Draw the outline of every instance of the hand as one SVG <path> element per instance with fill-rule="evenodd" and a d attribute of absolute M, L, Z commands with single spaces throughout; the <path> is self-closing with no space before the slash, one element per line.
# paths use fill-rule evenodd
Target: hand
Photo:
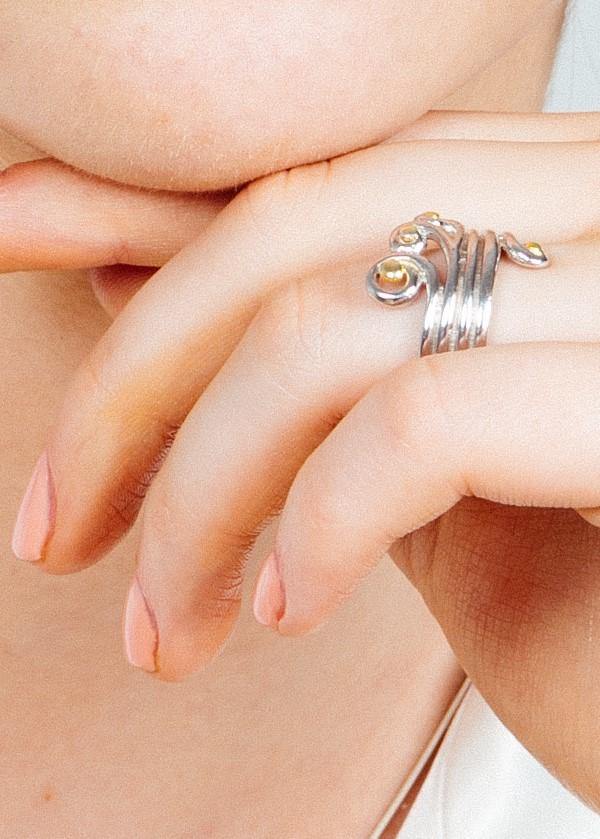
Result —
<path fill-rule="evenodd" d="M 501 717 L 535 753 L 582 794 L 599 804 L 596 705 L 600 687 L 593 631 L 598 602 L 593 562 L 599 543 L 596 531 L 571 512 L 525 514 L 472 499 L 472 495 L 512 504 L 588 508 L 600 507 L 597 436 L 600 286 L 597 281 L 599 200 L 597 123 L 590 116 L 566 122 L 569 142 L 534 142 L 553 129 L 557 140 L 566 123 L 552 116 L 530 120 L 506 119 L 504 141 L 403 141 L 265 179 L 240 192 L 197 240 L 156 273 L 126 306 L 77 377 L 35 479 L 30 514 L 21 519 L 21 545 L 50 572 L 74 571 L 96 559 L 129 525 L 154 473 L 143 507 L 137 576 L 131 589 L 127 619 L 130 658 L 165 678 L 179 678 L 213 656 L 233 626 L 238 610 L 245 552 L 265 518 L 278 509 L 293 482 L 279 528 L 276 559 L 269 559 L 259 582 L 256 615 L 285 633 L 305 632 L 323 620 L 388 548 L 426 597 L 468 671 Z M 440 209 L 466 222 L 541 238 L 553 256 L 553 266 L 540 276 L 503 263 L 498 276 L 490 343 L 542 342 L 411 361 L 417 347 L 422 308 L 388 311 L 365 298 L 362 277 L 396 223 L 426 208 Z M 452 514 L 401 542 L 403 536 L 453 506 Z M 179 427 L 171 452 L 161 460 Z"/>

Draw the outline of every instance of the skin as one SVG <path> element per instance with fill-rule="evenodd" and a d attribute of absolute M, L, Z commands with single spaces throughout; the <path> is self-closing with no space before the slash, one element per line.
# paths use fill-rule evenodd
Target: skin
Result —
<path fill-rule="evenodd" d="M 213 380 L 187 415 L 143 505 L 137 576 L 159 634 L 153 660 L 134 662 L 165 679 L 177 679 L 211 659 L 231 631 L 240 609 L 244 551 L 256 528 L 284 496 L 298 468 L 279 528 L 275 568 L 254 607 L 258 618 L 288 636 L 311 630 L 335 609 L 392 542 L 398 561 L 446 628 L 464 666 L 505 721 L 547 766 L 592 804 L 597 804 L 596 721 L 588 699 L 597 692 L 595 646 L 589 643 L 589 626 L 595 624 L 594 574 L 574 580 L 562 558 L 567 550 L 586 569 L 598 543 L 590 525 L 557 515 L 555 549 L 548 552 L 546 531 L 525 520 L 486 549 L 484 575 L 495 595 L 481 603 L 483 588 L 474 583 L 468 612 L 447 610 L 457 600 L 454 574 L 436 572 L 436 560 L 469 566 L 472 548 L 457 535 L 477 524 L 488 535 L 485 509 L 457 506 L 441 554 L 423 530 L 412 550 L 396 540 L 469 496 L 528 505 L 593 508 L 600 504 L 597 486 L 584 476 L 594 473 L 596 305 L 598 189 L 590 173 L 598 168 L 598 118 L 543 118 L 534 122 L 511 119 L 513 139 L 398 142 L 263 181 L 232 200 L 198 240 L 169 261 L 129 302 L 74 381 L 48 449 L 57 495 L 57 518 L 39 562 L 48 572 L 63 573 L 93 562 L 128 520 L 102 501 L 144 466 L 150 435 L 137 445 L 140 416 L 151 426 L 146 397 L 150 391 L 156 444 L 192 394 L 189 358 L 204 358 L 201 374 Z M 442 193 L 468 224 L 471 214 L 487 218 L 494 229 L 512 228 L 517 220 L 525 231 L 552 243 L 553 266 L 525 292 L 520 270 L 502 266 L 490 342 L 580 340 L 582 346 L 540 343 L 540 357 L 515 343 L 478 375 L 479 352 L 431 363 L 466 363 L 450 381 L 448 393 L 465 392 L 469 380 L 480 381 L 472 401 L 450 425 L 472 436 L 448 441 L 442 395 L 438 432 L 431 420 L 431 377 L 418 361 L 400 368 L 387 389 L 364 393 L 415 346 L 422 313 L 418 306 L 401 314 L 364 306 L 363 293 L 346 278 L 364 274 L 364 255 L 393 223 L 394 208 L 381 196 L 401 194 L 414 213 L 426 193 L 431 206 L 439 206 L 441 174 L 451 153 L 458 173 L 469 167 L 472 189 L 465 195 L 462 178 L 446 174 Z M 527 631 L 516 640 L 488 616 L 506 608 L 505 564 L 496 555 L 510 543 L 510 553 L 537 563 L 538 573 L 513 591 L 509 614 L 526 612 Z M 218 287 L 204 281 L 238 253 L 252 254 L 252 243 L 262 241 L 256 218 L 279 246 L 258 250 L 244 261 L 245 292 L 222 296 L 222 289 L 237 276 L 224 274 Z M 552 296 L 567 267 L 575 278 L 574 301 L 586 301 L 564 313 Z M 540 621 L 548 608 L 548 574 L 566 576 L 554 589 L 552 630 L 541 633 L 547 654 L 539 659 Z M 551 693 L 546 684 L 559 670 L 561 683 L 573 685 L 567 706 L 578 721 L 565 741 L 565 692 Z M 507 415 L 494 438 L 485 438 L 491 393 Z M 531 697 L 541 679 L 540 714 L 523 716 L 523 695 Z M 527 437 L 520 437 L 523 411 L 540 412 Z M 398 162 L 425 173 L 417 184 L 408 179 Z M 345 270 L 332 277 L 327 266 L 346 257 Z M 501 679 L 501 662 L 509 660 L 514 681 Z M 429 462 L 428 445 L 440 472 L 413 466 Z M 495 457 L 479 461 L 471 442 Z M 466 421 L 470 414 L 483 420 L 481 433 Z M 231 355 L 225 340 L 240 335 L 240 343 Z M 539 219 L 537 206 L 561 208 Z M 147 384 L 140 390 L 129 377 L 130 369 Z M 511 197 L 504 207 L 496 202 L 500 193 Z M 425 558 L 414 567 L 414 555 L 425 550 Z M 538 131 L 554 138 L 540 144 Z M 143 615 L 133 615 L 139 633 Z M 539 394 L 528 384 L 539 378 Z M 328 429 L 347 413 L 334 433 Z M 394 405 L 403 410 L 396 423 Z"/>
<path fill-rule="evenodd" d="M 76 167 L 121 181 L 154 187 L 190 190 L 224 188 L 290 166 L 327 158 L 381 141 L 467 84 L 460 95 L 472 108 L 474 87 L 479 83 L 478 102 L 491 106 L 482 96 L 491 84 L 485 73 L 505 52 L 514 50 L 517 61 L 499 65 L 502 73 L 491 78 L 496 91 L 506 88 L 515 108 L 535 107 L 544 83 L 563 3 L 538 1 L 446 0 L 443 14 L 425 14 L 421 0 L 371 2 L 368 16 L 361 0 L 332 3 L 318 0 L 275 2 L 180 3 L 173 0 L 119 2 L 90 0 L 47 4 L 45 9 L 12 0 L 0 8 L 0 124 L 11 133 Z M 522 54 L 531 55 L 530 36 L 543 54 L 533 53 L 535 61 L 522 63 Z M 515 38 L 525 38 L 525 49 L 515 50 Z M 297 88 L 290 80 L 303 78 Z"/>
<path fill-rule="evenodd" d="M 207 671 L 177 686 L 157 683 L 127 665 L 120 641 L 123 605 L 132 569 L 137 537 L 133 534 L 112 551 L 109 561 L 68 579 L 39 574 L 11 558 L 10 536 L 20 495 L 36 455 L 57 416 L 70 378 L 108 326 L 82 271 L 5 274 L 0 285 L 0 415 L 3 430 L 0 506 L 1 553 L 0 588 L 2 689 L 0 695 L 3 742 L 0 775 L 1 837 L 116 839 L 171 837 L 247 837 L 250 824 L 267 839 L 296 834 L 329 839 L 332 823 L 346 836 L 364 837 L 386 808 L 463 678 L 444 639 L 417 594 L 389 562 L 360 596 L 330 627 L 296 645 L 255 624 L 249 603 L 253 578 L 248 577 L 248 603 L 235 638 Z M 272 534 L 266 533 L 251 562 L 254 569 L 268 550 Z"/>
<path fill-rule="evenodd" d="M 231 808 L 227 808 L 226 804 L 219 803 L 215 796 L 217 792 L 218 783 L 213 786 L 209 785 L 209 789 L 203 793 L 204 796 L 203 801 L 206 806 L 205 812 L 210 812 L 214 821 L 210 829 L 215 830 L 218 836 L 220 830 L 225 835 L 232 835 L 231 814 Z M 265 790 L 262 787 L 257 797 L 261 802 L 264 802 L 264 806 L 267 811 L 266 817 L 266 821 L 261 821 L 261 825 L 266 825 L 271 817 L 274 828 L 274 832 L 273 835 L 279 835 L 276 830 L 281 830 L 282 827 L 280 819 L 281 805 L 285 798 L 285 792 L 282 796 L 282 791 L 278 787 L 277 795 L 271 798 L 269 792 L 269 785 Z M 319 826 L 327 822 L 323 822 L 323 815 L 327 810 L 327 808 L 334 805 L 334 801 L 339 801 L 341 797 L 346 802 L 354 800 L 352 792 L 350 791 L 343 795 L 340 795 L 340 790 L 338 785 L 335 792 L 335 796 L 328 798 L 324 801 L 324 810 L 321 810 L 315 821 L 314 827 L 315 831 L 315 835 L 319 835 Z M 178 808 L 185 807 L 187 799 L 184 795 L 184 802 L 181 801 L 181 795 L 178 795 L 171 803 L 169 807 L 169 812 L 174 819 L 173 824 L 181 825 L 181 811 L 179 811 L 179 819 L 177 812 Z M 149 801 L 144 803 L 146 804 L 147 814 L 143 817 L 148 819 L 144 823 L 143 831 L 147 829 L 151 831 L 152 815 L 152 810 L 153 802 Z M 113 302 L 108 304 L 108 297 L 107 300 L 108 305 L 113 305 L 113 311 L 117 312 L 128 297 L 127 291 L 118 298 L 110 298 Z M 352 821 L 352 817 L 350 817 L 348 823 L 351 826 L 345 829 L 344 835 L 352 835 L 350 831 L 358 830 L 357 835 L 364 835 L 365 830 L 363 827 L 357 828 L 356 823 Z M 212 730 L 218 731 L 218 712 L 216 709 L 228 704 L 225 697 L 221 697 L 220 701 L 215 704 L 215 712 L 217 715 L 212 729 L 209 724 L 209 730 Z M 449 674 L 445 677 L 446 681 L 444 681 L 443 672 L 443 667 L 439 669 L 433 666 L 431 672 L 436 671 L 440 677 L 438 687 L 444 683 L 449 684 L 454 677 Z M 285 701 L 279 704 L 283 705 L 282 710 L 288 712 L 283 714 L 283 718 L 289 719 L 290 711 L 293 717 L 293 702 L 290 706 L 290 697 L 286 697 Z M 233 651 L 233 658 L 235 662 L 235 647 L 230 645 L 222 655 L 220 660 L 231 661 L 231 657 L 228 660 L 227 656 L 231 656 Z M 115 241 L 117 245 L 117 250 L 112 253 L 119 253 L 119 247 L 123 247 L 123 237 L 119 235 L 113 226 L 113 232 L 118 234 L 115 237 Z M 188 824 L 192 820 L 197 819 L 198 814 L 203 811 L 199 804 L 195 805 L 201 809 L 192 810 L 192 811 L 188 817 Z M 413 695 L 407 699 L 407 703 L 402 706 L 405 713 L 408 708 L 413 707 L 414 709 L 415 696 L 413 692 Z M 382 609 L 382 602 L 379 594 L 372 599 L 377 602 L 376 610 L 379 614 L 383 614 Z M 308 792 L 308 796 L 311 801 L 319 800 L 321 796 L 313 790 Z M 347 754 L 347 746 L 345 752 L 343 747 L 340 750 L 340 758 L 334 758 L 335 765 L 339 765 L 343 760 L 342 755 Z M 268 808 L 271 801 L 275 805 L 276 803 L 278 812 L 272 815 L 269 815 Z M 293 793 L 290 789 L 290 800 L 295 796 L 297 801 L 297 775 L 294 779 L 295 783 Z M 381 717 L 381 709 L 379 709 L 379 713 L 374 715 L 373 719 L 377 719 L 378 727 L 386 716 Z M 364 819 L 366 828 L 367 817 L 365 813 L 364 806 L 360 806 L 358 809 Z M 319 767 L 323 765 L 323 757 L 315 756 L 320 758 L 315 760 L 315 766 Z M 128 250 L 128 254 L 134 253 L 135 249 L 127 241 L 127 236 L 126 238 L 127 246 Z M 397 664 L 397 645 L 395 642 L 394 647 L 394 654 L 396 658 L 392 657 L 389 662 L 394 658 L 394 663 Z M 385 628 L 385 633 L 389 633 L 389 624 L 385 619 L 382 624 Z M 390 705 L 398 705 L 397 693 L 392 701 L 390 698 Z M 139 763 L 139 769 L 147 765 L 148 761 L 143 759 Z M 577 744 L 572 744 L 571 753 L 577 754 Z M 228 181 L 224 178 L 220 183 L 220 185 L 225 185 L 230 182 L 233 183 L 235 179 Z M 303 811 L 301 817 L 303 820 L 303 829 L 306 825 L 306 815 Z M 205 763 L 205 768 L 208 773 L 208 777 L 211 777 L 210 766 Z M 398 613 L 398 604 L 401 600 L 399 600 L 394 603 L 396 616 Z M 236 811 L 241 818 L 242 813 L 246 813 L 249 811 L 244 811 L 242 807 L 242 812 L 241 814 L 238 807 L 236 807 Z M 106 755 L 108 761 L 114 765 L 114 756 L 111 761 L 110 754 Z M 239 709 L 241 714 L 246 706 L 246 705 L 242 702 Z M 250 668 L 245 671 L 252 681 L 251 670 Z M 256 699 L 254 702 L 250 702 L 247 707 L 257 706 Z M 133 282 L 131 286 L 131 291 L 135 290 L 137 283 Z M 260 749 L 258 755 L 255 749 L 251 755 L 258 757 L 260 756 Z M 564 775 L 564 769 L 560 765 L 557 770 Z M 43 186 L 44 182 L 43 178 L 37 182 L 39 186 Z M 340 634 L 340 638 L 343 637 L 345 631 L 347 631 L 347 627 L 345 627 Z M 120 798 L 118 794 L 115 799 L 117 803 L 117 807 L 119 806 Z M 419 679 L 413 679 L 411 683 L 414 684 L 419 684 Z M 236 707 L 239 702 L 239 696 L 236 695 L 236 701 L 234 704 Z M 15 193 L 8 189 L 7 194 L 9 197 Z M 281 727 L 280 725 L 276 729 L 280 737 Z M 533 552 L 535 548 L 535 542 L 532 542 L 531 549 Z M 204 824 L 202 827 L 203 830 L 209 830 L 208 826 Z M 202 212 L 206 212 L 206 206 L 205 203 L 202 207 Z M 257 698 L 259 707 L 260 705 L 260 691 Z M 196 821 L 193 829 L 198 829 L 198 822 Z M 137 690 L 135 690 L 133 696 L 139 697 Z M 234 664 L 232 663 L 234 667 L 239 667 L 239 661 Z M 238 829 L 234 824 L 233 829 L 233 834 Z M 126 731 L 126 738 L 130 735 L 131 731 Z M 237 779 L 234 775 L 234 787 L 237 783 Z M 197 795 L 197 789 L 194 789 L 194 799 Z M 164 819 L 164 807 L 161 807 L 161 811 Z M 413 621 L 410 621 L 415 627 L 419 625 Z M 35 236 L 32 237 L 32 242 L 37 242 Z M 97 596 L 97 592 L 94 592 L 94 603 Z M 406 631 L 406 624 L 403 624 L 402 629 Z M 244 652 L 247 656 L 247 647 L 244 647 Z M 350 707 L 357 707 L 351 701 Z M 184 159 L 183 172 L 186 168 L 185 161 Z M 69 249 L 63 250 L 63 257 L 68 250 Z M 319 735 L 315 732 L 317 741 L 319 740 Z M 100 171 L 100 169 L 95 170 L 93 166 L 89 167 L 95 171 Z M 56 202 L 60 210 L 60 201 Z M 140 264 L 147 264 L 146 259 Z M 174 184 L 170 183 L 168 184 L 160 184 L 171 186 Z M 231 782 L 231 776 L 228 777 L 228 782 Z M 242 822 L 240 822 L 240 830 L 242 830 Z M 239 800 L 239 794 L 236 798 L 237 803 Z M 194 177 L 197 177 L 197 172 L 194 172 Z M 216 748 L 222 749 L 222 744 Z M 93 829 L 96 829 L 96 823 L 94 823 Z M 378 784 L 378 789 L 380 789 L 382 785 Z M 211 789 L 213 792 L 213 796 L 211 799 Z M 139 804 L 139 797 L 135 804 Z M 98 835 L 102 835 L 102 831 L 100 830 Z M 232 217 L 235 219 L 235 210 Z M 379 645 L 377 645 L 378 653 L 379 656 Z M 17 432 L 15 429 L 15 437 L 17 437 Z M 106 821 L 104 824 L 104 829 L 106 829 Z M 524 739 L 527 739 L 527 732 L 525 732 L 526 735 Z M 19 182 L 17 178 L 17 186 L 19 186 Z M 171 207 L 171 213 L 175 208 Z M 361 748 L 361 754 L 364 754 L 363 750 Z M 175 213 L 179 219 L 176 209 Z M 390 616 L 392 613 L 392 609 L 390 609 Z M 375 682 L 368 683 L 374 685 Z M 243 784 L 243 779 L 239 782 Z M 252 805 L 250 805 L 250 810 L 252 810 Z M 114 829 L 116 822 L 112 826 Z M 284 831 L 287 826 L 283 826 Z M 307 826 L 307 830 L 312 829 Z M 159 184 L 158 180 L 154 183 Z M 332 687 L 336 687 L 335 686 L 332 682 Z M 47 825 L 46 820 L 43 824 Z M 455 547 L 455 545 L 451 545 L 450 547 Z M 346 644 L 348 643 L 348 639 L 346 639 Z M 232 794 L 235 795 L 235 789 Z M 141 816 L 138 812 L 138 818 Z M 97 817 L 100 819 L 103 817 L 99 816 Z M 442 648 L 436 647 L 437 650 Z M 31 215 L 35 217 L 35 213 Z M 226 702 L 222 702 L 224 698 Z M 79 800 L 81 800 L 80 796 L 79 792 Z M 339 819 L 338 815 L 335 819 Z M 18 820 L 16 824 L 20 824 Z M 22 433 L 19 428 L 19 433 Z M 415 581 L 418 581 L 415 576 Z M 409 656 L 406 657 L 410 660 Z M 147 260 L 151 262 L 153 260 Z M 59 262 L 55 264 L 61 264 Z M 372 615 L 370 619 L 372 621 Z M 154 730 L 152 727 L 150 730 Z M 219 817 L 221 820 L 219 823 Z M 224 666 L 227 667 L 226 663 Z M 404 721 L 406 722 L 406 717 Z M 209 749 L 205 751 L 210 751 Z"/>

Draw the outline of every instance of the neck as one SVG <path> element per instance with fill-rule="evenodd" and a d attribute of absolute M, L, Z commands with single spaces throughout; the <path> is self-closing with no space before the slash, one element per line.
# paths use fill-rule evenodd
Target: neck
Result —
<path fill-rule="evenodd" d="M 536 19 L 534 29 L 528 29 L 527 34 L 477 77 L 472 79 L 437 107 L 443 110 L 514 112 L 534 112 L 542 109 L 563 22 L 566 0 L 555 0 L 540 12 Z"/>

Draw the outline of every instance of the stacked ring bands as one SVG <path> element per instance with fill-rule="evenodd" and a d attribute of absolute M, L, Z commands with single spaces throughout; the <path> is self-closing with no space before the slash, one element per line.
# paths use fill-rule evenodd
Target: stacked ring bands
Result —
<path fill-rule="evenodd" d="M 440 218 L 439 213 L 430 212 L 417 216 L 412 222 L 401 224 L 390 235 L 390 254 L 376 263 L 367 274 L 367 288 L 370 295 L 380 302 L 394 306 L 410 302 L 424 286 L 428 295 L 420 349 L 420 356 L 484 346 L 490 321 L 493 287 L 502 251 L 515 263 L 528 268 L 546 268 L 550 261 L 538 243 L 529 242 L 522 246 L 510 232 L 498 235 L 490 231 L 481 234 L 476 231 L 468 231 L 458 222 Z M 447 267 L 441 276 L 435 264 L 425 257 L 425 250 L 431 241 L 441 249 Z"/>

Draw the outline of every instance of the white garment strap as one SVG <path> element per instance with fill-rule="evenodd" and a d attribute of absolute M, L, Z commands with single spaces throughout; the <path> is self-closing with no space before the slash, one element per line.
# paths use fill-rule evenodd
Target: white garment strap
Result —
<path fill-rule="evenodd" d="M 567 8 L 562 32 L 544 106 L 544 111 L 600 111 L 600 0 L 571 0 Z"/>
<path fill-rule="evenodd" d="M 521 744 L 498 719 L 475 688 L 471 685 L 451 724 L 415 801 L 397 835 L 397 839 L 600 839 L 600 817 L 564 788 Z"/>
<path fill-rule="evenodd" d="M 379 822 L 368 839 L 379 839 L 394 817 L 433 753 L 439 745 L 450 725 L 470 685 L 470 681 L 465 679 L 423 751 L 405 779 Z"/>

